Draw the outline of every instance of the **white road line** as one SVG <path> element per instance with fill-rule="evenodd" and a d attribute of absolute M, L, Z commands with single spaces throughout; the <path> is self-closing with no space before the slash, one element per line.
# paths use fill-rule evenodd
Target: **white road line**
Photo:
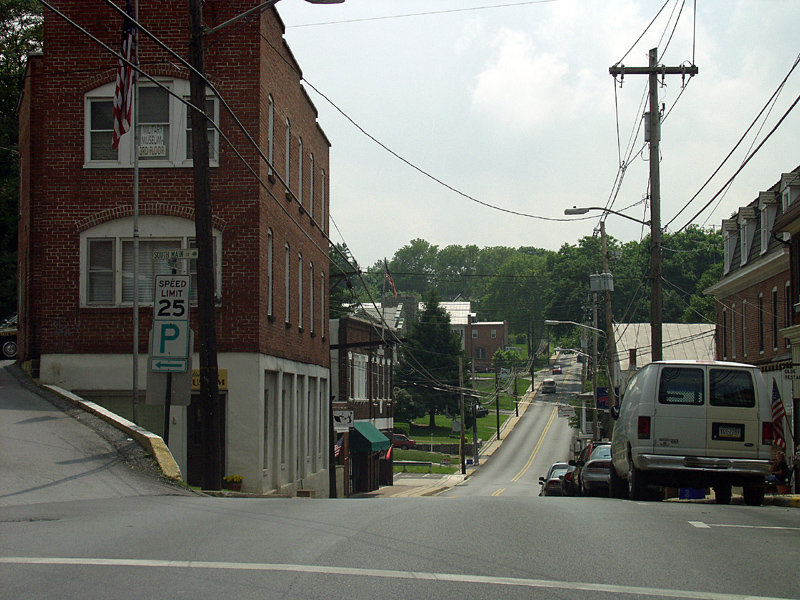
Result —
<path fill-rule="evenodd" d="M 670 598 L 720 600 L 798 600 L 787 598 L 723 593 L 706 591 L 682 590 L 580 582 L 459 574 L 369 569 L 311 565 L 193 561 L 48 557 L 0 557 L 0 564 L 68 566 L 72 565 L 147 568 L 166 568 L 305 573 L 337 576 L 365 577 L 443 582 L 512 586 L 527 588 L 539 588 L 596 592 Z"/>
<path fill-rule="evenodd" d="M 748 525 L 726 524 L 707 524 L 701 521 L 689 521 L 690 524 L 697 528 L 709 528 L 713 527 L 757 529 L 772 530 L 781 530 L 800 531 L 800 527 L 769 526 Z"/>

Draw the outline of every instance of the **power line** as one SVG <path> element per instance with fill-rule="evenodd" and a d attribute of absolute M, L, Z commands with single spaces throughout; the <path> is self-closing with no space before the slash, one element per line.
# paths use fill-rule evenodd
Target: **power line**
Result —
<path fill-rule="evenodd" d="M 393 15 L 355 19 L 332 21 L 302 24 L 286 27 L 289 28 L 299 28 L 330 25 L 344 24 L 370 21 L 389 20 L 413 17 L 426 16 L 493 9 L 504 8 L 528 5 L 556 2 L 558 0 L 528 0 L 521 2 L 463 8 L 424 12 Z"/>

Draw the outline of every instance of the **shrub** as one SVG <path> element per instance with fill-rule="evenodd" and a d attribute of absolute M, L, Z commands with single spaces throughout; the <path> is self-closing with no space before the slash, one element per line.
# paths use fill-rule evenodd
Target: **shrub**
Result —
<path fill-rule="evenodd" d="M 399 433 L 404 434 L 408 436 L 410 435 L 410 424 L 405 422 L 399 422 L 395 421 L 393 427 L 394 433 Z"/>

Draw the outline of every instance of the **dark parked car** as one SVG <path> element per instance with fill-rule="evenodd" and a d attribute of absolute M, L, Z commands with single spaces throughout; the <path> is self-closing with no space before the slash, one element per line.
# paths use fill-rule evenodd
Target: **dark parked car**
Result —
<path fill-rule="evenodd" d="M 0 355 L 6 359 L 14 359 L 17 354 L 17 315 L 15 314 L 4 321 L 0 326 Z"/>
<path fill-rule="evenodd" d="M 611 460 L 611 448 L 609 443 L 602 443 L 592 442 L 583 449 L 576 460 L 568 463 L 575 466 L 574 480 L 576 489 L 583 495 L 591 495 L 600 490 L 607 492 L 609 487 Z"/>
<path fill-rule="evenodd" d="M 409 438 L 403 434 L 396 434 L 396 433 L 392 435 L 392 444 L 394 447 L 406 450 L 412 448 L 416 446 L 416 441 Z"/>
<path fill-rule="evenodd" d="M 478 418 L 484 417 L 488 415 L 489 414 L 489 410 L 480 403 L 476 401 L 475 408 L 475 416 Z"/>
<path fill-rule="evenodd" d="M 547 475 L 539 478 L 539 482 L 542 487 L 539 496 L 560 496 L 564 495 L 564 477 L 570 468 L 568 464 L 564 462 L 559 462 L 551 465 Z"/>

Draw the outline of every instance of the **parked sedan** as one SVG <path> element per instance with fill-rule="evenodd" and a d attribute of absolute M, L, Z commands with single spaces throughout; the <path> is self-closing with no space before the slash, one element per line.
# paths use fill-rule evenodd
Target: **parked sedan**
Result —
<path fill-rule="evenodd" d="M 416 441 L 407 437 L 407 436 L 403 434 L 398 434 L 396 433 L 392 435 L 392 445 L 397 448 L 400 448 L 406 450 L 412 448 L 416 446 Z"/>
<path fill-rule="evenodd" d="M 569 464 L 562 462 L 552 464 L 546 477 L 540 477 L 539 482 L 542 487 L 539 496 L 560 496 L 564 495 L 563 481 L 565 476 L 569 469 Z"/>
<path fill-rule="evenodd" d="M 609 489 L 611 461 L 611 448 L 609 443 L 593 443 L 584 448 L 579 457 L 574 463 L 576 467 L 575 482 L 582 495 L 591 495 L 600 490 L 605 491 Z"/>

